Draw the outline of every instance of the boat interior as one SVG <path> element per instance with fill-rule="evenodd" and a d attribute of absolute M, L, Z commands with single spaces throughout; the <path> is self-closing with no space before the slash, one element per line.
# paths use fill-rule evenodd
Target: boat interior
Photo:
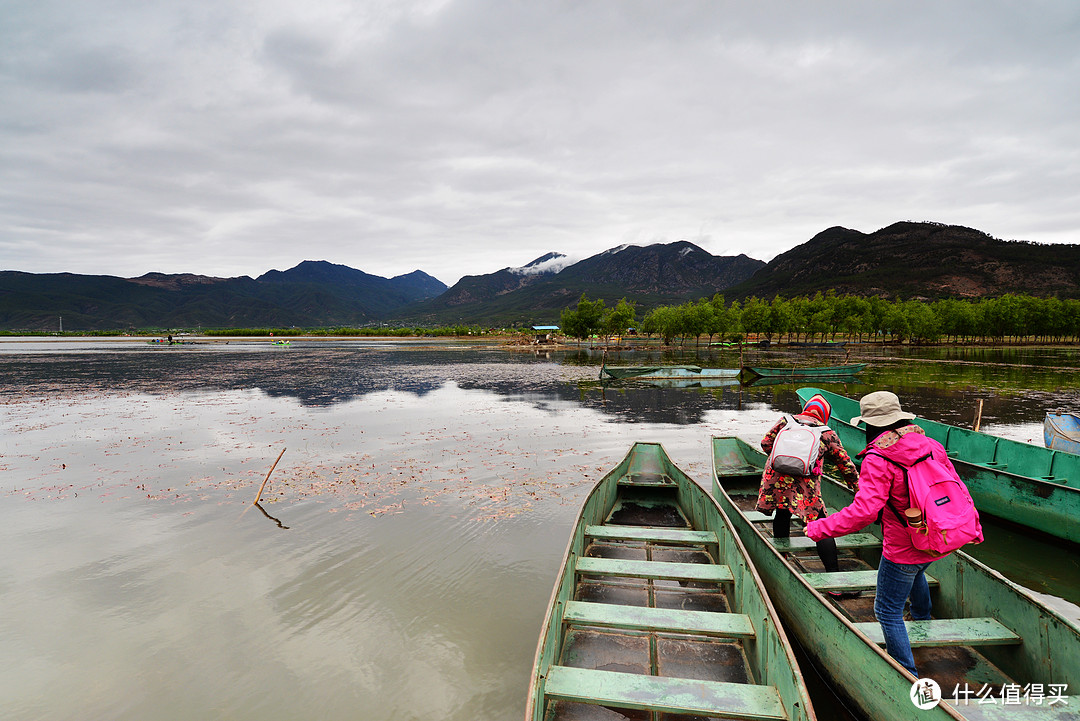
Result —
<path fill-rule="evenodd" d="M 861 631 L 885 646 L 874 612 L 874 588 L 876 584 L 876 570 L 881 557 L 881 541 L 871 534 L 853 534 L 837 540 L 840 571 L 832 574 L 826 573 L 812 541 L 806 537 L 797 518 L 792 518 L 791 539 L 773 539 L 771 517 L 753 510 L 756 504 L 756 493 L 731 497 L 756 528 L 779 548 L 794 571 L 805 575 L 825 596 L 828 601 Z M 946 695 L 955 688 L 987 692 L 1000 699 L 1003 686 L 1016 682 L 979 652 L 976 646 L 961 645 L 964 622 L 975 619 L 956 619 L 951 630 L 945 625 L 938 626 L 936 639 L 933 633 L 920 636 L 910 633 L 915 661 L 921 676 L 929 676 L 937 681 Z M 1018 636 L 996 622 L 974 626 L 977 630 L 970 640 L 977 643 L 1007 644 L 1021 642 Z M 931 566 L 928 572 L 935 611 L 942 605 L 937 602 L 937 583 Z M 986 635 L 983 627 L 995 629 L 996 635 Z"/>
<path fill-rule="evenodd" d="M 745 697 L 723 700 L 745 708 L 752 718 L 786 718 L 782 709 L 765 710 L 770 706 L 753 692 L 770 688 L 760 685 L 742 642 L 754 638 L 754 627 L 733 597 L 733 579 L 727 565 L 722 565 L 715 533 L 696 531 L 678 501 L 676 489 L 659 474 L 643 473 L 620 482 L 618 498 L 602 526 L 589 527 L 571 601 L 563 615 L 564 627 L 558 666 L 577 669 L 608 671 L 673 680 L 683 679 L 745 685 Z M 610 721 L 620 719 L 640 721 L 686 721 L 720 716 L 685 714 L 662 709 L 634 709 L 624 705 L 635 693 L 628 689 L 617 707 L 559 699 L 549 701 L 545 717 L 550 721 Z M 698 623 L 674 619 L 666 623 L 660 614 L 669 610 L 675 613 L 712 611 Z M 631 566 L 644 561 L 654 568 L 637 572 Z M 548 693 L 558 695 L 550 675 L 547 682 Z"/>

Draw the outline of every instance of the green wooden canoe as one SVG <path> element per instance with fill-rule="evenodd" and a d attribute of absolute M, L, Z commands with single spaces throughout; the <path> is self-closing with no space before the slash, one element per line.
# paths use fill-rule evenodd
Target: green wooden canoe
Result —
<path fill-rule="evenodd" d="M 612 366 L 602 365 L 600 372 L 600 379 L 662 379 L 666 378 L 703 380 L 712 379 L 739 378 L 740 369 L 714 368 L 703 368 L 699 366 L 687 365 L 626 366 Z"/>
<path fill-rule="evenodd" d="M 767 378 L 791 378 L 795 379 L 847 377 L 856 374 L 867 366 L 866 362 L 833 366 L 804 367 L 792 366 L 778 366 L 772 367 L 748 366 L 744 369 L 752 375 Z"/>
<path fill-rule="evenodd" d="M 677 468 L 659 444 L 636 443 L 625 458 L 589 493 L 575 524 L 540 634 L 526 714 L 528 721 L 542 721 L 631 718 L 654 719 L 717 718 L 810 720 L 816 718 L 788 640 L 739 539 L 709 493 Z"/>
<path fill-rule="evenodd" d="M 945 447 L 959 474 L 967 485 L 980 512 L 1031 528 L 1076 543 L 1080 543 L 1080 455 L 1011 440 L 917 417 L 913 422 Z M 829 425 L 839 436 L 846 450 L 853 456 L 866 446 L 864 427 L 852 426 L 849 421 L 860 413 L 858 400 L 815 388 L 801 388 L 796 392 L 804 403 L 818 392 L 832 405 L 832 416 Z"/>
<path fill-rule="evenodd" d="M 846 696 L 867 718 L 876 721 L 935 721 L 946 719 L 1030 721 L 1077 721 L 1080 711 L 1080 627 L 1041 602 L 1036 597 L 961 551 L 953 553 L 930 566 L 934 619 L 907 623 L 921 677 L 935 679 L 947 700 L 929 710 L 919 710 L 909 698 L 915 678 L 885 653 L 879 625 L 873 615 L 873 592 L 881 550 L 880 527 L 874 524 L 860 532 L 837 539 L 841 566 L 838 573 L 824 573 L 814 545 L 794 522 L 792 538 L 780 540 L 771 537 L 771 518 L 754 510 L 765 455 L 738 438 L 712 438 L 713 494 L 734 525 L 787 626 L 837 691 Z M 1054 704 L 1006 703 L 1011 691 L 1033 683 L 1062 692 Z M 822 483 L 822 496 L 828 509 L 848 506 L 854 494 L 826 476 Z M 860 591 L 860 597 L 837 599 L 823 595 L 822 590 Z M 985 688 L 996 704 L 980 703 L 974 694 L 965 700 L 965 691 L 978 692 Z"/>

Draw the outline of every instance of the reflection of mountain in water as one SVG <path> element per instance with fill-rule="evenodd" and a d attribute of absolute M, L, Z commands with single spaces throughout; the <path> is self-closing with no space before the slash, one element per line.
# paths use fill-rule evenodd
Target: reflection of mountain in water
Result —
<path fill-rule="evenodd" d="M 422 396 L 451 382 L 467 390 L 483 390 L 554 412 L 566 403 L 579 404 L 622 422 L 698 423 L 713 409 L 737 410 L 761 402 L 790 412 L 799 409 L 796 388 L 820 384 L 804 382 L 768 386 L 705 388 L 660 388 L 633 381 L 603 384 L 597 380 L 598 365 L 581 365 L 581 355 L 542 357 L 493 349 L 424 349 L 348 346 L 279 349 L 236 349 L 226 351 L 187 349 L 144 349 L 140 351 L 0 355 L 0 372 L 7 392 L 47 395 L 75 390 L 124 391 L 151 393 L 257 389 L 273 397 L 290 397 L 307 406 L 330 406 L 377 392 L 396 391 Z M 984 399 L 983 423 L 1041 423 L 1047 409 L 1080 410 L 1080 392 L 1065 382 L 1073 376 L 1057 369 L 933 361 L 912 362 L 901 359 L 879 359 L 860 375 L 857 383 L 820 386 L 855 399 L 875 389 L 895 390 L 906 408 L 924 417 L 970 427 L 977 397 Z"/>
<path fill-rule="evenodd" d="M 469 368 L 501 363 L 509 367 L 520 367 L 504 354 L 486 354 L 482 351 L 467 352 L 395 351 L 360 349 L 291 349 L 278 351 L 169 352 L 15 355 L 0 357 L 0 368 L 11 385 L 27 393 L 48 393 L 74 389 L 110 391 L 124 390 L 149 393 L 258 389 L 273 397 L 296 397 L 303 405 L 322 406 L 348 401 L 370 393 L 395 390 L 423 396 L 450 381 L 470 377 Z"/>
<path fill-rule="evenodd" d="M 718 408 L 736 409 L 748 401 L 748 391 L 739 388 L 705 389 L 656 388 L 643 385 L 609 386 L 596 382 L 596 367 L 568 366 L 547 359 L 495 350 L 398 350 L 359 348 L 293 348 L 283 351 L 254 350 L 155 352 L 123 352 L 20 355 L 0 356 L 0 369 L 11 386 L 25 393 L 46 395 L 77 391 L 161 393 L 244 390 L 257 389 L 273 397 L 295 398 L 303 405 L 317 407 L 347 402 L 372 393 L 394 391 L 423 396 L 451 382 L 466 390 L 479 390 L 493 393 L 508 401 L 524 402 L 556 414 L 569 403 L 591 408 L 620 421 L 685 424 L 700 422 L 706 411 Z"/>

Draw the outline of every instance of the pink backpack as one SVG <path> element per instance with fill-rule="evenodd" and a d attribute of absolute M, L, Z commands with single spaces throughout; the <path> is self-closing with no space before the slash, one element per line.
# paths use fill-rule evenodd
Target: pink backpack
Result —
<path fill-rule="evenodd" d="M 979 516 L 970 493 L 950 462 L 941 459 L 929 452 L 908 466 L 871 449 L 867 454 L 878 455 L 902 470 L 908 489 L 911 507 L 921 509 L 925 524 L 918 528 L 909 525 L 903 514 L 889 502 L 888 506 L 907 529 L 915 548 L 936 556 L 947 554 L 969 543 L 982 543 L 983 537 Z"/>

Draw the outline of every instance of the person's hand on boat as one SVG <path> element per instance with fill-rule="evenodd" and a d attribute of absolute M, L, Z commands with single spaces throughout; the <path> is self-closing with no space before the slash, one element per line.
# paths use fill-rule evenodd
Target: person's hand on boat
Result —
<path fill-rule="evenodd" d="M 828 537 L 828 536 L 821 532 L 820 528 L 821 520 L 814 520 L 809 522 L 805 525 L 804 532 L 806 536 L 815 542 L 820 541 Z"/>

